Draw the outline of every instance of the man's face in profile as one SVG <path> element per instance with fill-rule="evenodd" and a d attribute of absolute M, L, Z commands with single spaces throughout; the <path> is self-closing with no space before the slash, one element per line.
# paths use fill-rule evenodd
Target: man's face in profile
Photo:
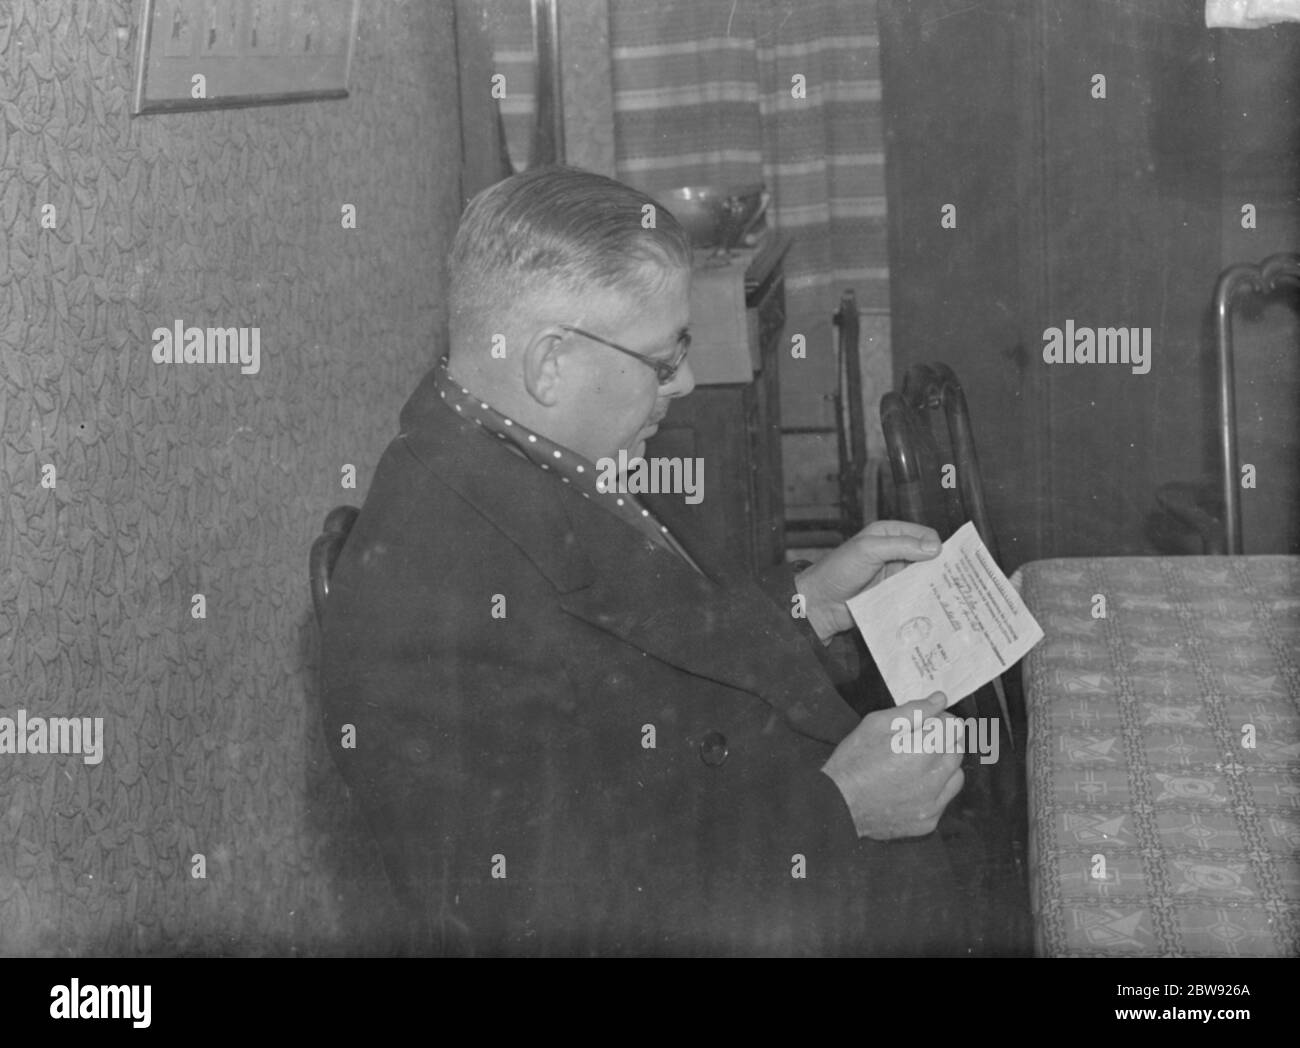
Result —
<path fill-rule="evenodd" d="M 695 386 L 688 356 L 671 381 L 662 387 L 653 368 L 614 349 L 572 334 L 584 357 L 586 377 L 575 408 L 582 423 L 580 435 L 570 445 L 594 462 L 604 457 L 617 458 L 619 450 L 626 450 L 629 459 L 644 455 L 646 440 L 655 433 L 671 399 L 689 394 Z M 591 333 L 650 359 L 671 362 L 679 353 L 679 339 L 688 326 L 690 313 L 689 270 L 675 270 L 657 294 L 639 297 L 626 294 L 611 296 L 607 307 L 589 312 L 579 326 Z"/>

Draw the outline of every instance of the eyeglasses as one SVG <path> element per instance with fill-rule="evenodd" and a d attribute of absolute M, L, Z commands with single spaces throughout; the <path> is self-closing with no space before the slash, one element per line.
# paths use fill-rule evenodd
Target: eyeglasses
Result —
<path fill-rule="evenodd" d="M 639 354 L 608 340 L 571 325 L 559 324 L 562 329 L 586 338 L 618 351 L 641 362 L 654 369 L 660 385 L 666 385 L 672 382 L 685 359 L 691 344 L 690 332 L 683 332 L 679 340 L 679 350 L 671 362 L 658 360 Z"/>

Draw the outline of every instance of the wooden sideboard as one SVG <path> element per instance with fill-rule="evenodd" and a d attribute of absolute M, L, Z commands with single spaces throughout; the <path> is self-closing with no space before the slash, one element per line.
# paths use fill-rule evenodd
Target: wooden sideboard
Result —
<path fill-rule="evenodd" d="M 706 471 L 702 507 L 707 533 L 717 544 L 734 546 L 740 542 L 748 564 L 754 571 L 783 561 L 785 548 L 780 419 L 779 368 L 785 318 L 783 261 L 791 239 L 771 231 L 763 245 L 733 262 L 737 301 L 743 300 L 743 314 L 728 321 L 715 308 L 716 299 L 697 308 L 694 302 L 717 294 L 712 284 L 727 275 L 699 268 L 695 282 L 692 323 L 694 346 L 691 358 L 698 382 L 693 393 L 674 402 L 658 432 L 647 444 L 647 456 L 703 458 Z M 722 367 L 713 360 L 697 365 L 701 353 L 722 353 L 718 330 L 700 329 L 716 322 L 728 339 L 744 338 L 746 345 L 733 347 L 732 363 Z M 713 380 L 708 375 L 724 375 L 735 380 Z M 743 362 L 737 373 L 736 359 Z"/>

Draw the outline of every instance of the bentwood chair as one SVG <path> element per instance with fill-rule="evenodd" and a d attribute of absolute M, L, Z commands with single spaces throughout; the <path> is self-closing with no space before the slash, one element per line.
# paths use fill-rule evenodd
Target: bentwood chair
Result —
<path fill-rule="evenodd" d="M 1197 535 L 1201 549 L 1192 551 L 1207 554 L 1242 554 L 1242 539 L 1235 397 L 1232 312 L 1236 300 L 1249 301 L 1252 295 L 1260 300 L 1286 288 L 1300 288 L 1300 253 L 1278 253 L 1257 264 L 1238 264 L 1228 267 L 1217 278 L 1214 296 L 1214 317 L 1216 332 L 1218 375 L 1218 426 L 1220 469 L 1218 478 L 1200 482 L 1175 482 L 1162 485 L 1155 494 L 1159 507 L 1176 526 Z M 1168 531 L 1159 518 L 1153 522 L 1157 530 Z M 1176 541 L 1171 532 L 1167 541 Z"/>
<path fill-rule="evenodd" d="M 915 365 L 906 373 L 901 391 L 885 393 L 879 407 L 889 463 L 882 492 L 883 516 L 931 526 L 945 540 L 968 521 L 973 522 L 985 546 L 1002 568 L 998 544 L 990 523 L 966 399 L 956 376 L 945 364 Z M 1032 932 L 1028 914 L 1027 799 L 1023 756 L 1024 720 L 1018 670 L 1014 670 L 951 707 L 956 716 L 984 718 L 986 724 L 1000 712 L 998 729 L 1003 748 L 995 765 L 983 766 L 969 752 L 962 764 L 967 784 L 950 807 L 949 830 L 967 838 L 967 843 L 954 854 L 961 854 L 974 888 L 975 905 L 990 909 L 983 927 L 1008 954 L 1027 952 Z"/>
<path fill-rule="evenodd" d="M 386 955 L 395 951 L 401 956 L 415 956 L 420 952 L 414 931 L 396 909 L 388 882 L 376 859 L 373 839 L 360 811 L 351 800 L 351 789 L 337 782 L 331 789 L 343 788 L 347 821 L 342 829 L 333 833 L 335 843 L 327 850 L 335 869 L 335 884 L 342 890 L 345 909 L 367 914 L 367 935 L 377 931 L 379 948 Z M 359 512 L 357 507 L 341 504 L 326 515 L 323 532 L 314 540 L 309 553 L 309 580 L 316 622 L 319 631 L 330 591 L 333 572 L 339 555 L 346 543 Z M 338 794 L 326 792 L 332 803 Z M 314 784 L 310 789 L 324 788 Z"/>
<path fill-rule="evenodd" d="M 323 532 L 314 541 L 309 554 L 309 574 L 312 599 L 318 627 L 320 626 L 330 588 L 331 576 L 339 554 L 346 542 L 360 510 L 356 506 L 342 505 L 331 510 L 325 519 Z"/>
<path fill-rule="evenodd" d="M 965 395 L 953 371 L 942 363 L 915 365 L 907 371 L 901 392 L 888 392 L 881 399 L 880 412 L 893 486 L 886 499 L 885 516 L 933 527 L 944 541 L 968 521 L 973 522 L 984 544 L 1001 567 L 999 551 L 987 514 L 976 450 Z M 993 684 L 998 703 L 1013 740 L 1015 732 L 1002 680 L 996 677 Z"/>
<path fill-rule="evenodd" d="M 1000 553 L 988 517 L 969 414 L 963 390 L 952 370 L 940 362 L 932 365 L 915 365 L 907 371 L 901 391 L 885 393 L 880 404 L 880 417 L 887 450 L 892 487 L 885 497 L 885 516 L 933 527 L 945 541 L 966 522 L 973 522 L 985 546 L 1001 567 Z M 1018 724 L 1011 716 L 1002 678 L 994 678 L 993 689 L 1013 746 Z M 978 709 L 981 695 L 972 696 Z"/>
<path fill-rule="evenodd" d="M 967 403 L 955 374 L 943 363 L 914 366 L 906 374 L 902 390 L 883 395 L 880 411 L 892 478 L 891 515 L 935 528 L 944 540 L 968 521 L 974 522 L 982 540 L 1001 567 L 998 547 L 989 521 Z M 945 470 L 946 466 L 955 466 L 955 476 Z"/>

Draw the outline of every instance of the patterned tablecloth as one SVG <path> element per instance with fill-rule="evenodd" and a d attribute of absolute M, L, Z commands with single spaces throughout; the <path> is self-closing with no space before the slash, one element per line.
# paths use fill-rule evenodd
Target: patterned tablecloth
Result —
<path fill-rule="evenodd" d="M 1037 952 L 1053 956 L 1300 956 L 1300 556 L 1063 559 L 1032 562 L 1017 572 L 1023 596 L 1046 635 L 1023 663 L 1030 736 L 1028 751 L 1031 850 Z"/>

